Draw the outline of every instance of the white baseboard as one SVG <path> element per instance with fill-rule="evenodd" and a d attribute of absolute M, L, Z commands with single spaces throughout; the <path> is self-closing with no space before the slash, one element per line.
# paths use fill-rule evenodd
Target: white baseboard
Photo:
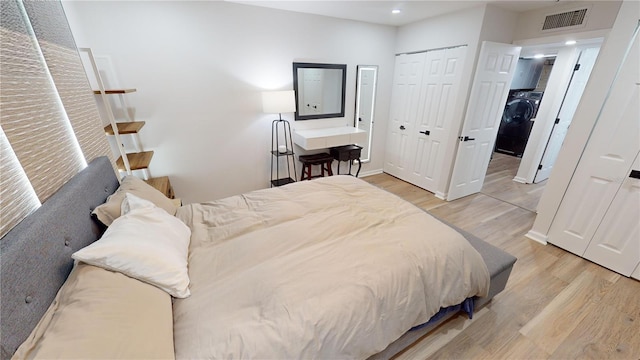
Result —
<path fill-rule="evenodd" d="M 379 174 L 383 173 L 383 169 L 375 169 L 377 170 L 362 171 L 359 175 L 359 177 L 365 177 Z"/>
<path fill-rule="evenodd" d="M 513 181 L 520 183 L 526 184 L 528 183 L 526 178 L 524 178 L 516 176 L 517 177 L 514 177 Z"/>
<path fill-rule="evenodd" d="M 436 192 L 434 193 L 435 197 L 436 197 L 442 200 L 446 200 L 444 201 L 448 200 L 446 199 L 447 195 L 448 194 L 440 192 Z"/>
<path fill-rule="evenodd" d="M 530 239 L 547 246 L 548 241 L 547 243 L 548 236 L 545 234 L 540 233 L 532 230 L 530 230 L 525 236 Z"/>

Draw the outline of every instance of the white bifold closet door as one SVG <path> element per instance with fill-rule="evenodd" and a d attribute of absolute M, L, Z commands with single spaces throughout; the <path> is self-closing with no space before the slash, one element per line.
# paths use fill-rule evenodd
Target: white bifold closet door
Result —
<path fill-rule="evenodd" d="M 418 105 L 420 93 L 420 87 L 424 65 L 425 53 L 399 55 L 396 59 L 394 74 L 387 141 L 384 171 L 401 179 L 407 179 L 410 145 L 410 135 L 418 114 Z"/>
<path fill-rule="evenodd" d="M 630 175 L 623 181 L 609 208 L 597 229 L 584 254 L 585 258 L 595 262 L 624 275 L 629 276 L 640 262 L 640 180 L 636 174 Z M 631 171 L 640 171 L 640 153 L 638 154 Z"/>
<path fill-rule="evenodd" d="M 640 79 L 638 35 L 634 41 L 598 117 L 598 121 L 586 147 L 551 227 L 548 242 L 628 276 L 633 272 L 640 260 L 640 233 L 639 229 L 640 209 L 640 180 L 636 179 L 640 171 L 640 163 L 637 158 L 640 148 Z"/>
<path fill-rule="evenodd" d="M 430 191 L 436 193 L 447 173 L 443 171 L 445 152 L 449 141 L 456 141 L 448 135 L 454 122 L 453 116 L 456 104 L 467 46 L 457 47 L 397 56 L 394 76 L 389 126 L 387 138 L 387 152 L 384 167 L 385 172 Z"/>

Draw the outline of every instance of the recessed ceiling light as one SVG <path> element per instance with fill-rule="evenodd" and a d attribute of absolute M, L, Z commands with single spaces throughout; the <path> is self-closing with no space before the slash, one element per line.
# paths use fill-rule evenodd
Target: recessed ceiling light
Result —
<path fill-rule="evenodd" d="M 536 54 L 532 57 L 537 58 L 542 58 L 546 56 L 543 54 Z"/>
<path fill-rule="evenodd" d="M 577 42 L 574 40 L 569 40 L 565 42 L 565 45 L 575 45 Z"/>
<path fill-rule="evenodd" d="M 401 13 L 401 10 L 399 9 L 394 9 L 390 12 L 392 12 L 392 14 L 397 14 Z"/>

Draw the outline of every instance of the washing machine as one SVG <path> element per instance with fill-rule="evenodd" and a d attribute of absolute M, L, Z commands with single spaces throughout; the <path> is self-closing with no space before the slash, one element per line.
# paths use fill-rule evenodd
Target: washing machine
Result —
<path fill-rule="evenodd" d="M 539 105 L 542 99 L 543 92 L 529 91 L 510 91 L 502 117 L 497 136 L 494 151 L 518 157 L 522 157 L 533 125 L 532 119 L 536 117 Z"/>

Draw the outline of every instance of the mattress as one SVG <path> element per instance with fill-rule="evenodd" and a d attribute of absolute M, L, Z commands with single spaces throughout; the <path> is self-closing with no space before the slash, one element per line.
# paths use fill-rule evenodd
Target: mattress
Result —
<path fill-rule="evenodd" d="M 489 291 L 489 272 L 481 256 L 460 233 L 402 199 L 350 176 L 334 176 L 272 189 L 261 190 L 212 202 L 188 205 L 179 209 L 177 214 L 192 230 L 189 263 L 191 297 L 174 301 L 174 335 L 177 358 L 365 358 L 381 351 L 411 328 L 426 322 L 443 307 L 455 305 L 470 297 L 487 295 Z"/>

